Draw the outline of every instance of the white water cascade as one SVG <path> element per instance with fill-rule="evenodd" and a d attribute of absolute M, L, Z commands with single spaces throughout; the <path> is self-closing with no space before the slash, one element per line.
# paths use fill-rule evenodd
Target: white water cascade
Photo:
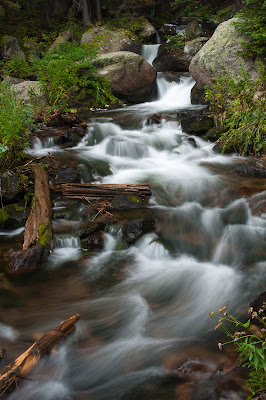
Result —
<path fill-rule="evenodd" d="M 215 322 L 209 318 L 209 311 L 216 311 L 225 303 L 231 313 L 245 320 L 250 301 L 266 289 L 265 252 L 266 222 L 265 214 L 258 214 L 255 203 L 264 201 L 263 193 L 241 198 L 242 187 L 254 187 L 235 174 L 235 166 L 241 159 L 234 155 L 228 156 L 215 153 L 213 144 L 199 137 L 185 134 L 175 116 L 179 110 L 194 110 L 202 106 L 192 106 L 189 94 L 194 83 L 192 78 L 181 76 L 178 82 L 166 80 L 163 74 L 158 75 L 159 98 L 155 101 L 111 111 L 100 112 L 90 119 L 88 132 L 76 148 L 65 150 L 66 158 L 84 166 L 82 179 L 86 182 L 101 183 L 149 183 L 152 193 L 147 212 L 155 221 L 155 230 L 144 235 L 129 246 L 123 236 L 123 230 L 116 226 L 103 233 L 104 244 L 101 251 L 87 252 L 81 250 L 78 236 L 57 235 L 55 239 L 55 248 L 46 266 L 49 272 L 48 284 L 40 282 L 40 295 L 37 302 L 22 298 L 26 312 L 20 320 L 18 312 L 13 327 L 25 336 L 31 335 L 23 325 L 34 326 L 33 332 L 56 326 L 59 320 L 78 312 L 81 316 L 76 332 L 60 350 L 40 363 L 32 381 L 27 382 L 27 400 L 134 400 L 199 399 L 244 399 L 246 395 L 241 376 L 227 377 L 220 370 L 228 360 L 228 353 L 220 353 L 216 343 L 225 339 L 214 331 Z M 195 357 L 214 372 L 210 379 L 185 384 L 175 373 L 180 362 Z M 88 216 L 89 211 L 83 215 L 78 204 L 79 212 L 70 214 L 66 223 L 68 230 Z M 154 113 L 163 113 L 159 124 L 146 124 Z M 15 393 L 8 395 L 8 400 L 18 399 Z M 146 54 L 151 54 L 154 49 L 145 49 Z M 60 202 L 56 208 L 60 211 Z"/>

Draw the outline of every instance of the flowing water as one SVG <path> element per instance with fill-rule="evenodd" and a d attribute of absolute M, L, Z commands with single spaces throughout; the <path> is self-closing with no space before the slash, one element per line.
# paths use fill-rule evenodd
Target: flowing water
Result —
<path fill-rule="evenodd" d="M 239 387 L 236 397 L 225 397 L 224 392 L 217 394 L 215 379 L 188 389 L 173 372 L 179 362 L 189 357 L 201 356 L 211 370 L 216 371 L 227 359 L 226 353 L 219 352 L 217 342 L 223 340 L 213 329 L 215 322 L 209 319 L 209 311 L 217 311 L 225 302 L 232 313 L 245 318 L 249 302 L 265 289 L 265 258 L 266 214 L 256 215 L 256 204 L 265 201 L 264 193 L 245 198 L 239 195 L 243 186 L 251 191 L 261 185 L 261 180 L 239 178 L 234 172 L 234 166 L 241 160 L 235 156 L 222 156 L 214 152 L 212 144 L 194 136 L 188 136 L 173 118 L 174 112 L 186 109 L 198 108 L 190 104 L 190 91 L 194 82 L 190 77 L 181 77 L 179 83 L 167 81 L 162 74 L 158 79 L 158 100 L 113 111 L 100 112 L 89 121 L 87 134 L 75 148 L 64 150 L 67 158 L 77 160 L 82 167 L 83 182 L 108 183 L 149 183 L 153 193 L 148 207 L 155 221 L 156 230 L 141 237 L 135 244 L 128 247 L 123 240 L 121 230 L 115 226 L 104 233 L 104 248 L 91 258 L 79 261 L 83 256 L 78 237 L 74 233 L 56 235 L 54 250 L 42 271 L 29 277 L 25 283 L 15 279 L 6 284 L 7 299 L 1 311 L 0 337 L 11 359 L 26 349 L 39 334 L 53 328 L 62 320 L 76 313 L 82 315 L 75 334 L 53 354 L 40 362 L 31 375 L 32 380 L 21 385 L 21 389 L 7 396 L 9 400 L 24 398 L 30 400 L 115 400 L 230 399 L 245 399 L 247 395 Z M 81 217 L 83 207 L 78 204 L 66 224 L 69 230 Z M 156 126 L 147 122 L 151 114 L 163 112 L 162 122 Z M 31 152 L 42 155 L 45 146 L 38 142 Z M 55 203 L 54 211 L 64 211 L 65 203 Z M 13 239 L 12 232 L 7 232 L 6 241 Z M 50 151 L 51 141 L 46 144 Z"/>

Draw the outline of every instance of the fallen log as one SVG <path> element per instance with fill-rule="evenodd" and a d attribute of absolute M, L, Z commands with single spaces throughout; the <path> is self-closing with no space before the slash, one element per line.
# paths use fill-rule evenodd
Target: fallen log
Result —
<path fill-rule="evenodd" d="M 34 196 L 31 211 L 25 226 L 25 232 L 24 237 L 23 250 L 26 250 L 30 247 L 36 245 L 42 245 L 51 250 L 53 246 L 51 224 L 51 205 L 49 187 L 48 181 L 48 177 L 45 171 L 41 168 L 37 166 L 33 166 L 33 169 L 35 177 L 35 181 Z"/>
<path fill-rule="evenodd" d="M 49 186 L 51 193 L 52 193 L 67 197 L 92 199 L 99 198 L 110 199 L 116 196 L 120 195 L 135 196 L 139 196 L 144 199 L 148 200 L 151 195 L 150 186 L 147 184 L 90 184 L 68 183 L 56 183 Z"/>
<path fill-rule="evenodd" d="M 13 389 L 13 384 L 16 388 L 16 386 L 20 380 L 24 379 L 34 366 L 40 359 L 44 354 L 49 354 L 49 353 L 58 341 L 65 337 L 72 332 L 75 328 L 75 324 L 80 318 L 79 314 L 77 314 L 59 324 L 57 327 L 47 333 L 43 336 L 21 355 L 12 363 L 3 368 L 0 372 L 0 397 L 5 393 L 7 389 Z"/>

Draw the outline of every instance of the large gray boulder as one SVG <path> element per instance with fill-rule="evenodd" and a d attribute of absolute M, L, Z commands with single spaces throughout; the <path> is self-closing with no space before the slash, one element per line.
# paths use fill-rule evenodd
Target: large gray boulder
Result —
<path fill-rule="evenodd" d="M 156 71 L 151 65 L 140 56 L 131 52 L 121 51 L 119 52 L 115 52 L 102 55 L 96 58 L 93 62 L 99 74 L 109 79 L 111 83 L 111 90 L 117 97 L 132 103 L 139 103 L 147 100 L 155 88 L 156 84 Z"/>
<path fill-rule="evenodd" d="M 247 40 L 241 32 L 236 27 L 233 22 L 237 19 L 234 18 L 224 22 L 219 25 L 212 36 L 203 47 L 199 50 L 190 63 L 189 70 L 196 82 L 199 89 L 203 89 L 205 85 L 212 86 L 216 79 L 226 71 L 230 73 L 233 76 L 239 75 L 242 69 L 244 68 L 252 79 L 256 78 L 258 71 L 255 62 L 251 60 L 244 59 L 237 53 L 242 50 L 241 43 Z"/>
<path fill-rule="evenodd" d="M 103 54 L 121 51 L 130 51 L 139 54 L 141 49 L 141 44 L 136 37 L 129 37 L 128 33 L 124 29 L 116 30 L 112 30 L 112 31 L 100 26 L 97 26 L 92 28 L 86 32 L 82 35 L 80 45 L 86 45 L 97 50 L 98 54 Z"/>
<path fill-rule="evenodd" d="M 12 84 L 12 86 L 15 92 L 20 99 L 25 102 L 34 101 L 38 102 L 38 103 L 42 100 L 44 100 L 44 95 L 42 91 L 42 86 L 40 82 L 38 81 L 23 81 L 16 84 Z"/>
<path fill-rule="evenodd" d="M 20 46 L 19 45 L 18 41 L 15 37 L 9 36 L 5 36 L 1 38 L 0 43 L 0 56 L 5 59 L 9 60 L 15 57 L 18 57 L 24 60 L 26 59 L 25 55 Z"/>

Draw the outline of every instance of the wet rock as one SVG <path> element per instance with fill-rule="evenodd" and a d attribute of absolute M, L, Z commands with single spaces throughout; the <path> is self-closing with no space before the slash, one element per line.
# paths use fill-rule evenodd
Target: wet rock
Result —
<path fill-rule="evenodd" d="M 86 123 L 75 114 L 59 114 L 51 117 L 49 122 L 47 124 L 48 127 L 58 127 L 69 126 L 71 127 L 79 125 L 85 129 L 86 129 L 87 125 Z"/>
<path fill-rule="evenodd" d="M 170 49 L 171 43 L 170 44 L 166 44 L 164 49 L 160 52 L 153 62 L 153 65 L 157 72 L 164 72 L 168 71 L 181 72 L 187 72 L 188 70 L 191 59 L 184 53 L 184 48 L 182 47 L 175 49 Z"/>
<path fill-rule="evenodd" d="M 214 126 L 214 121 L 212 117 L 206 116 L 201 115 L 199 116 L 192 116 L 188 118 L 181 120 L 181 127 L 184 132 L 191 134 L 195 134 L 202 135 L 206 133 Z"/>
<path fill-rule="evenodd" d="M 24 225 L 25 225 L 29 211 L 27 208 L 26 210 L 23 202 L 20 203 L 12 204 L 11 204 L 0 209 L 0 229 L 15 229 L 19 228 Z"/>
<path fill-rule="evenodd" d="M 266 298 L 266 291 L 262 293 L 261 293 L 256 299 L 250 302 L 250 307 L 252 307 L 254 312 L 255 311 L 258 312 L 259 310 L 264 308 L 265 310 Z M 266 312 L 265 313 L 266 315 Z"/>
<path fill-rule="evenodd" d="M 204 36 L 204 32 L 201 27 L 198 21 L 194 20 L 188 24 L 186 25 L 185 30 L 186 38 L 187 40 L 191 40 L 197 38 L 201 36 Z"/>
<path fill-rule="evenodd" d="M 45 246 L 41 245 L 36 245 L 26 250 L 10 251 L 8 255 L 9 257 L 9 263 L 8 268 L 10 273 L 15 274 L 20 274 L 30 272 L 38 269 L 44 260 L 49 254 L 49 250 Z"/>
<path fill-rule="evenodd" d="M 194 138 L 188 138 L 187 141 L 195 148 L 197 148 L 197 146 L 196 142 Z"/>
<path fill-rule="evenodd" d="M 146 204 L 139 195 L 134 196 L 124 195 L 118 195 L 120 196 L 115 196 L 112 200 L 111 205 L 111 209 L 116 210 L 123 210 L 141 208 L 145 206 Z"/>
<path fill-rule="evenodd" d="M 193 105 L 197 105 L 199 104 L 203 105 L 207 105 L 207 103 L 205 100 L 205 90 L 200 88 L 199 88 L 197 84 L 195 84 L 192 89 L 191 92 L 190 96 L 191 98 L 191 102 Z"/>
<path fill-rule="evenodd" d="M 60 143 L 69 147 L 72 146 L 76 146 L 80 141 L 83 136 L 84 138 L 84 136 L 86 132 L 86 127 L 78 126 L 79 127 L 72 127 L 63 131 L 60 136 L 59 140 L 59 144 Z"/>
<path fill-rule="evenodd" d="M 85 230 L 81 233 L 80 238 L 82 240 L 88 238 L 91 234 L 103 229 L 105 227 L 103 223 L 95 223 L 91 222 L 90 226 Z"/>
<path fill-rule="evenodd" d="M 265 179 L 266 175 L 266 166 L 262 163 L 258 162 L 252 163 L 245 162 L 247 163 L 242 163 L 237 165 L 236 168 L 236 172 L 240 174 L 253 176 L 264 177 Z"/>
<path fill-rule="evenodd" d="M 144 217 L 146 218 L 141 218 L 135 219 L 124 225 L 122 229 L 123 235 L 127 243 L 131 244 L 133 243 L 143 235 L 150 232 L 154 231 L 154 220 L 150 217 Z"/>
<path fill-rule="evenodd" d="M 208 379 L 214 374 L 215 368 L 209 365 L 205 362 L 199 359 L 195 358 L 190 358 L 180 363 L 182 364 L 175 369 L 175 373 L 181 378 L 185 380 L 192 381 L 197 381 L 206 380 Z"/>
<path fill-rule="evenodd" d="M 1 359 L 2 359 L 4 355 L 6 350 L 5 351 L 4 347 L 1 346 L 0 349 L 0 361 L 1 363 Z"/>
<path fill-rule="evenodd" d="M 55 177 L 54 182 L 67 183 L 80 183 L 80 172 L 78 167 L 71 166 L 67 165 L 61 165 Z"/>
<path fill-rule="evenodd" d="M 165 35 L 169 35 L 174 36 L 176 35 L 176 26 L 173 24 L 164 24 L 159 30 L 160 33 L 165 36 Z"/>
<path fill-rule="evenodd" d="M 83 249 L 90 250 L 100 250 L 103 248 L 104 242 L 104 232 L 102 231 L 97 231 L 93 233 L 92 233 L 88 236 L 85 238 L 81 240 L 81 245 Z"/>
<path fill-rule="evenodd" d="M 99 224 L 101 223 L 105 226 L 111 225 L 116 222 L 116 220 L 114 216 L 110 214 L 104 213 L 106 214 L 102 214 L 96 217 L 94 221 L 95 222 Z"/>
<path fill-rule="evenodd" d="M 260 216 L 264 214 L 265 213 L 266 215 L 266 192 L 264 191 L 261 193 L 256 193 L 256 191 L 255 190 L 255 195 L 254 192 L 250 193 L 254 195 L 249 199 L 249 205 L 252 211 L 253 215 L 258 216 Z"/>
<path fill-rule="evenodd" d="M 147 125 L 160 124 L 162 119 L 162 114 L 158 113 L 155 114 L 151 116 L 147 119 Z"/>

